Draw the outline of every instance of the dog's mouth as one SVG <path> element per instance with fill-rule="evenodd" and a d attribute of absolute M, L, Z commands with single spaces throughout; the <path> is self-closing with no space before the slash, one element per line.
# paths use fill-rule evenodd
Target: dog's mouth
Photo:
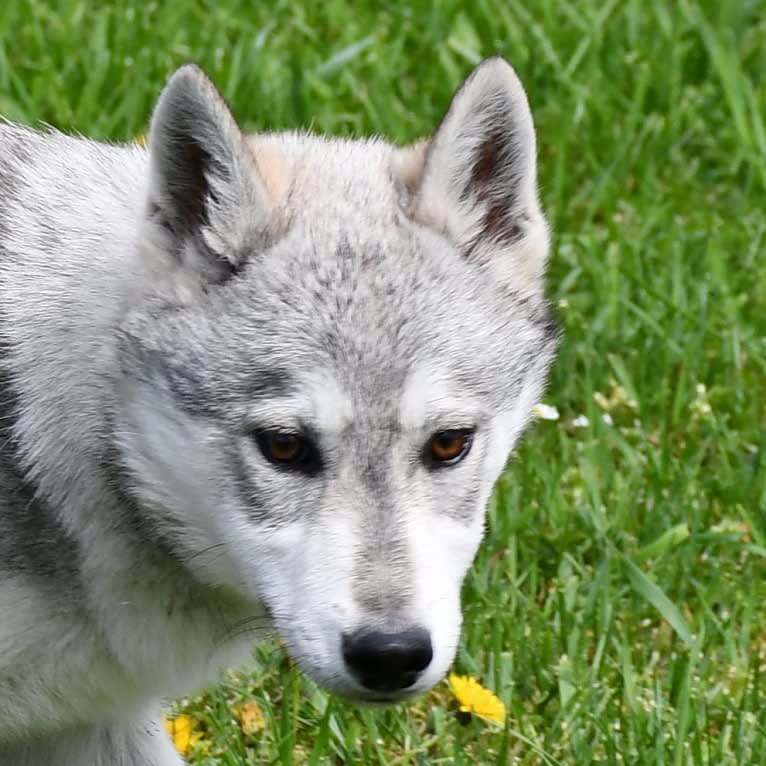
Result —
<path fill-rule="evenodd" d="M 341 698 L 356 705 L 375 707 L 388 706 L 406 702 L 424 691 L 413 687 L 388 692 L 384 691 L 373 691 L 354 685 L 354 687 L 347 686 L 341 689 L 328 689 L 332 693 Z"/>
<path fill-rule="evenodd" d="M 353 700 L 360 704 L 366 704 L 372 706 L 386 706 L 404 702 L 416 695 L 416 692 L 407 693 L 403 692 L 398 694 L 369 696 Z"/>
<path fill-rule="evenodd" d="M 357 694 L 346 692 L 337 692 L 337 696 L 357 706 L 376 708 L 387 707 L 405 702 L 415 696 L 415 693 L 409 694 L 402 693 L 389 695 L 383 695 Z"/>
<path fill-rule="evenodd" d="M 354 705 L 366 707 L 379 707 L 395 705 L 406 701 L 422 693 L 423 689 L 421 685 L 414 685 L 403 689 L 387 690 L 374 690 L 365 688 L 344 673 L 337 671 L 328 675 L 317 673 L 315 668 L 305 666 L 300 659 L 291 654 L 291 658 L 297 663 L 306 676 L 310 678 L 327 692 Z"/>

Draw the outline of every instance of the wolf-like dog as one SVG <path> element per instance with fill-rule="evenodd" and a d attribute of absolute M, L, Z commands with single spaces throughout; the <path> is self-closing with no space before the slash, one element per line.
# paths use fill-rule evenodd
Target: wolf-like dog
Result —
<path fill-rule="evenodd" d="M 200 689 L 223 668 L 247 662 L 253 640 L 274 628 L 302 670 L 332 692 L 360 702 L 393 702 L 425 690 L 442 678 L 454 658 L 461 625 L 460 586 L 481 541 L 487 498 L 542 393 L 558 337 L 543 290 L 550 232 L 538 201 L 535 130 L 524 88 L 508 63 L 496 56 L 481 63 L 461 86 L 432 138 L 402 149 L 380 140 L 339 140 L 298 133 L 244 135 L 212 82 L 193 64 L 171 75 L 153 111 L 147 147 L 110 145 L 10 124 L 0 126 L 0 760 L 1 766 L 176 766 L 182 763 L 160 724 L 159 700 Z"/>

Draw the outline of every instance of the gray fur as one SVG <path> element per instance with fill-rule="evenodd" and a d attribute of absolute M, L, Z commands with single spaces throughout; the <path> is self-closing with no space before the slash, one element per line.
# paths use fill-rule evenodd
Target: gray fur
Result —
<path fill-rule="evenodd" d="M 48 740 L 38 740 L 33 745 L 28 743 L 5 747 L 0 742 L 0 763 L 15 766 L 40 766 L 44 764 L 65 764 L 69 766 L 181 766 L 183 762 L 180 756 L 174 752 L 161 725 L 156 711 L 115 724 L 95 727 L 76 728 L 71 731 L 56 734 Z"/>
<path fill-rule="evenodd" d="M 534 131 L 523 90 L 511 68 L 497 57 L 482 64 L 459 91 L 433 140 L 401 151 L 379 140 L 330 140 L 301 133 L 245 137 L 212 84 L 195 66 L 184 67 L 170 78 L 153 115 L 149 151 L 0 125 L 0 602 L 0 761 L 29 766 L 171 766 L 179 762 L 152 716 L 133 716 L 161 697 L 191 692 L 228 665 L 246 660 L 251 639 L 274 626 L 302 668 L 333 691 L 360 700 L 373 698 L 344 668 L 340 638 L 355 631 L 424 628 L 432 637 L 434 659 L 414 686 L 387 695 L 390 701 L 426 689 L 445 673 L 458 641 L 460 585 L 480 540 L 488 495 L 544 386 L 557 335 L 542 290 L 549 235 L 536 196 Z M 275 465 L 262 455 L 253 434 L 275 429 L 301 432 L 314 441 L 322 462 L 313 473 Z M 476 427 L 473 448 L 456 466 L 433 468 L 423 458 L 431 437 L 440 430 Z"/>

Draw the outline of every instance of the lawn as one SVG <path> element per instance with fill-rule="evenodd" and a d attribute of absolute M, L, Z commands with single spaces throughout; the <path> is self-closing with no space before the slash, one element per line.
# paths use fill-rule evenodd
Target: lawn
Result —
<path fill-rule="evenodd" d="M 555 235 L 549 286 L 565 336 L 545 402 L 558 408 L 559 420 L 539 420 L 516 452 L 490 506 L 488 535 L 464 588 L 465 630 L 455 669 L 493 689 L 508 707 L 506 727 L 455 714 L 455 701 L 446 684 L 412 703 L 385 710 L 359 710 L 328 696 L 298 673 L 275 643 L 259 646 L 252 669 L 173 709 L 191 714 L 198 737 L 189 762 L 203 766 L 259 764 L 647 764 L 728 766 L 766 763 L 766 186 L 766 5 L 758 0 L 489 0 L 355 4 L 338 2 L 115 2 L 10 0 L 0 5 L 0 115 L 26 122 L 46 122 L 96 137 L 123 141 L 143 132 L 157 92 L 172 67 L 193 58 L 211 74 L 249 130 L 303 128 L 343 135 L 380 134 L 404 143 L 432 130 L 461 79 L 481 57 L 498 52 L 510 59 L 526 85 L 539 132 L 541 192 Z"/>

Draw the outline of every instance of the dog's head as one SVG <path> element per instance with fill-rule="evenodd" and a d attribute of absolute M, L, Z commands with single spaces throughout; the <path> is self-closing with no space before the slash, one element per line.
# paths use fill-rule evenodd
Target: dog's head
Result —
<path fill-rule="evenodd" d="M 199 69 L 187 65 L 172 76 L 156 107 L 150 134 L 150 192 L 141 246 L 151 283 L 122 330 L 123 401 L 117 424 L 121 454 L 143 515 L 194 577 L 265 606 L 290 652 L 306 672 L 332 690 L 358 700 L 395 700 L 438 682 L 452 661 L 459 638 L 461 584 L 482 537 L 485 504 L 542 390 L 555 345 L 555 333 L 542 293 L 549 234 L 537 201 L 535 134 L 525 92 L 511 67 L 498 57 L 482 63 L 461 87 L 432 139 L 402 150 L 377 141 L 328 140 L 301 134 L 244 137 L 221 97 Z"/>

